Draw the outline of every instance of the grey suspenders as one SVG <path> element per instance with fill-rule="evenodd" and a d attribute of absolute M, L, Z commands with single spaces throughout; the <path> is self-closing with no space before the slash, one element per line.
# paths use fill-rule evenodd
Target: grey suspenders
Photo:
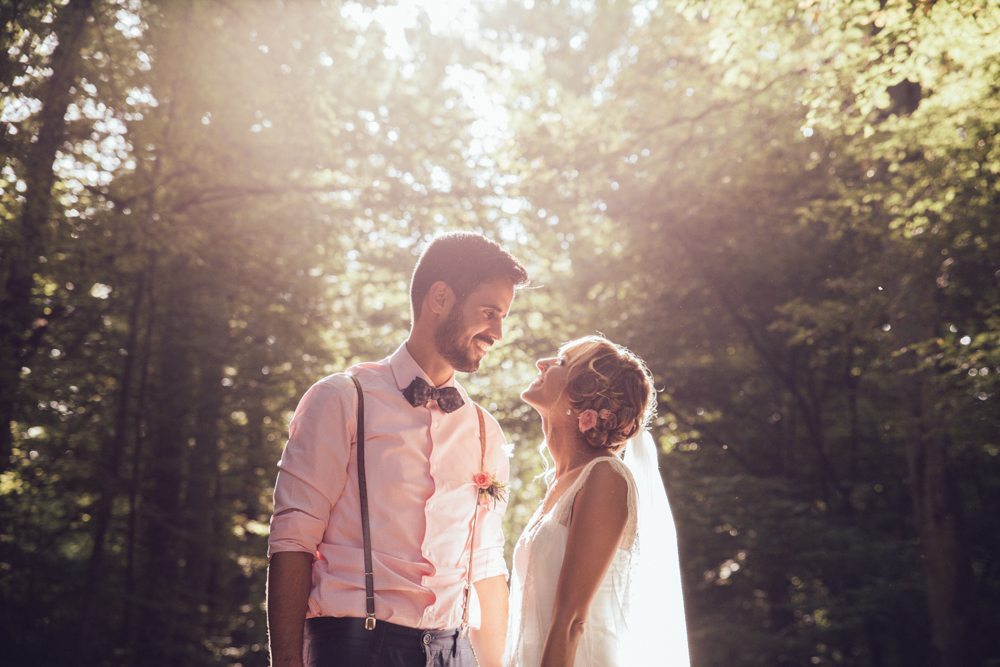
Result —
<path fill-rule="evenodd" d="M 364 626 L 366 630 L 374 630 L 376 626 L 374 599 L 373 570 L 367 490 L 366 482 L 364 445 L 365 441 L 364 430 L 364 402 L 362 390 L 360 383 L 355 376 L 351 375 L 357 391 L 358 399 L 356 432 L 357 448 L 357 462 L 361 515 L 365 573 L 366 607 L 366 613 Z"/>
<path fill-rule="evenodd" d="M 476 500 L 476 505 L 474 513 L 472 529 L 470 538 L 469 557 L 463 601 L 463 609 L 461 627 L 462 635 L 466 634 L 468 630 L 469 602 L 471 593 L 473 556 L 475 546 L 474 542 L 478 519 L 480 494 L 477 489 Z M 481 451 L 480 471 L 485 470 L 486 441 L 485 432 L 485 421 L 482 409 L 477 403 L 476 405 L 479 427 L 479 432 Z"/>
<path fill-rule="evenodd" d="M 374 630 L 376 626 L 371 540 L 365 466 L 364 442 L 364 399 L 361 385 L 355 376 L 350 375 L 356 389 L 358 397 L 356 434 L 357 446 L 357 462 L 365 572 L 366 611 L 364 626 L 366 630 Z M 468 628 L 469 602 L 472 583 L 472 566 L 474 543 L 479 511 L 479 495 L 477 491 L 475 510 L 470 538 L 469 555 L 463 602 L 462 623 L 461 629 L 464 635 Z M 486 448 L 485 422 L 483 412 L 479 405 L 475 405 L 479 422 L 479 436 L 481 448 L 481 459 L 480 470 L 484 469 Z"/>

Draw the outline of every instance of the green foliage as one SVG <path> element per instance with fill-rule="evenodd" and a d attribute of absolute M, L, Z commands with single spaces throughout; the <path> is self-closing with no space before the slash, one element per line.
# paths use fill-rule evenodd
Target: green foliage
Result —
<path fill-rule="evenodd" d="M 263 587 L 271 486 L 291 409 L 309 384 L 358 360 L 383 357 L 402 341 L 408 325 L 407 278 L 421 244 L 440 229 L 479 229 L 507 244 L 530 268 L 535 286 L 518 294 L 502 346 L 465 386 L 501 420 L 513 449 L 512 503 L 506 526 L 511 545 L 542 494 L 539 423 L 517 396 L 534 374 L 533 361 L 573 337 L 600 330 L 645 357 L 661 389 L 656 431 L 681 542 L 694 665 L 979 665 L 1000 657 L 993 627 L 1000 621 L 998 419 L 999 338 L 997 141 L 1000 12 L 993 3 L 960 1 L 564 2 L 484 3 L 475 32 L 431 31 L 427 16 L 405 32 L 405 47 L 376 20 L 392 3 L 71 1 L 1 4 L 0 277 L 3 293 L 0 405 L 10 425 L 10 459 L 0 463 L 0 632 L 11 664 L 267 664 Z M 50 161 L 36 148 L 42 135 L 58 138 Z M 54 49 L 58 32 L 80 35 L 65 51 Z M 26 299 L 15 294 L 19 274 L 30 278 Z M 88 18 L 68 26 L 69 7 Z M 65 114 L 54 106 L 65 81 Z"/>
<path fill-rule="evenodd" d="M 544 22 L 514 12 L 497 19 L 513 35 L 556 36 L 537 48 L 546 75 L 533 69 L 512 94 L 523 111 L 519 128 L 524 191 L 533 205 L 558 218 L 559 233 L 577 240 L 568 254 L 587 263 L 574 280 L 595 308 L 584 320 L 640 350 L 663 384 L 660 406 L 668 474 L 685 553 L 696 664 L 979 664 L 1000 650 L 981 632 L 999 612 L 988 600 L 998 584 L 986 554 L 995 540 L 973 526 L 993 522 L 972 508 L 996 492 L 997 458 L 976 445 L 995 441 L 994 393 L 958 388 L 996 375 L 964 352 L 988 340 L 996 301 L 995 221 L 996 44 L 988 36 L 999 14 L 984 3 L 728 3 L 634 6 L 625 27 L 601 17 L 611 5 L 571 6 Z M 708 536 L 720 530 L 732 543 L 715 543 Z M 572 84 L 563 77 L 564 61 L 573 67 Z"/>

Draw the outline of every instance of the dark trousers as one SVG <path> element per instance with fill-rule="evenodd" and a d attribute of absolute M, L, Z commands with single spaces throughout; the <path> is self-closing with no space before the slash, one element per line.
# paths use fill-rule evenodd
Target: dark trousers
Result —
<path fill-rule="evenodd" d="M 378 620 L 374 630 L 365 630 L 363 619 L 349 618 L 320 617 L 305 620 L 305 667 L 474 667 L 478 665 L 468 637 L 455 630 L 423 630 L 406 627 Z"/>

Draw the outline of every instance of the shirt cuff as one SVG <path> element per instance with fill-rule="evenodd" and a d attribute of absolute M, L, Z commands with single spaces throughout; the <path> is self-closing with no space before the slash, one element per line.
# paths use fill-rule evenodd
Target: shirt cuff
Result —
<path fill-rule="evenodd" d="M 504 557 L 504 551 L 503 547 L 494 547 L 496 548 L 481 549 L 476 552 L 473 557 L 472 570 L 474 583 L 489 578 L 501 575 L 504 576 L 505 580 L 509 579 L 509 572 Z"/>
<path fill-rule="evenodd" d="M 273 516 L 270 525 L 270 531 L 268 539 L 268 559 L 273 553 L 292 551 L 315 553 L 318 543 L 308 537 L 318 531 L 321 536 L 326 522 L 318 519 L 300 510 L 288 510 L 280 514 Z"/>

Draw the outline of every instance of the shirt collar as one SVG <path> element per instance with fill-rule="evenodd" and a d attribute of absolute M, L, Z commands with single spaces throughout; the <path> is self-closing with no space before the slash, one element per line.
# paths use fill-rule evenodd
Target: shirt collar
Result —
<path fill-rule="evenodd" d="M 404 341 L 389 358 L 389 365 L 391 369 L 398 389 L 402 391 L 418 376 L 430 385 L 434 386 L 429 377 L 410 354 Z M 465 392 L 462 387 L 457 383 L 453 374 L 451 378 L 441 386 L 446 387 L 455 386 L 464 396 Z"/>

